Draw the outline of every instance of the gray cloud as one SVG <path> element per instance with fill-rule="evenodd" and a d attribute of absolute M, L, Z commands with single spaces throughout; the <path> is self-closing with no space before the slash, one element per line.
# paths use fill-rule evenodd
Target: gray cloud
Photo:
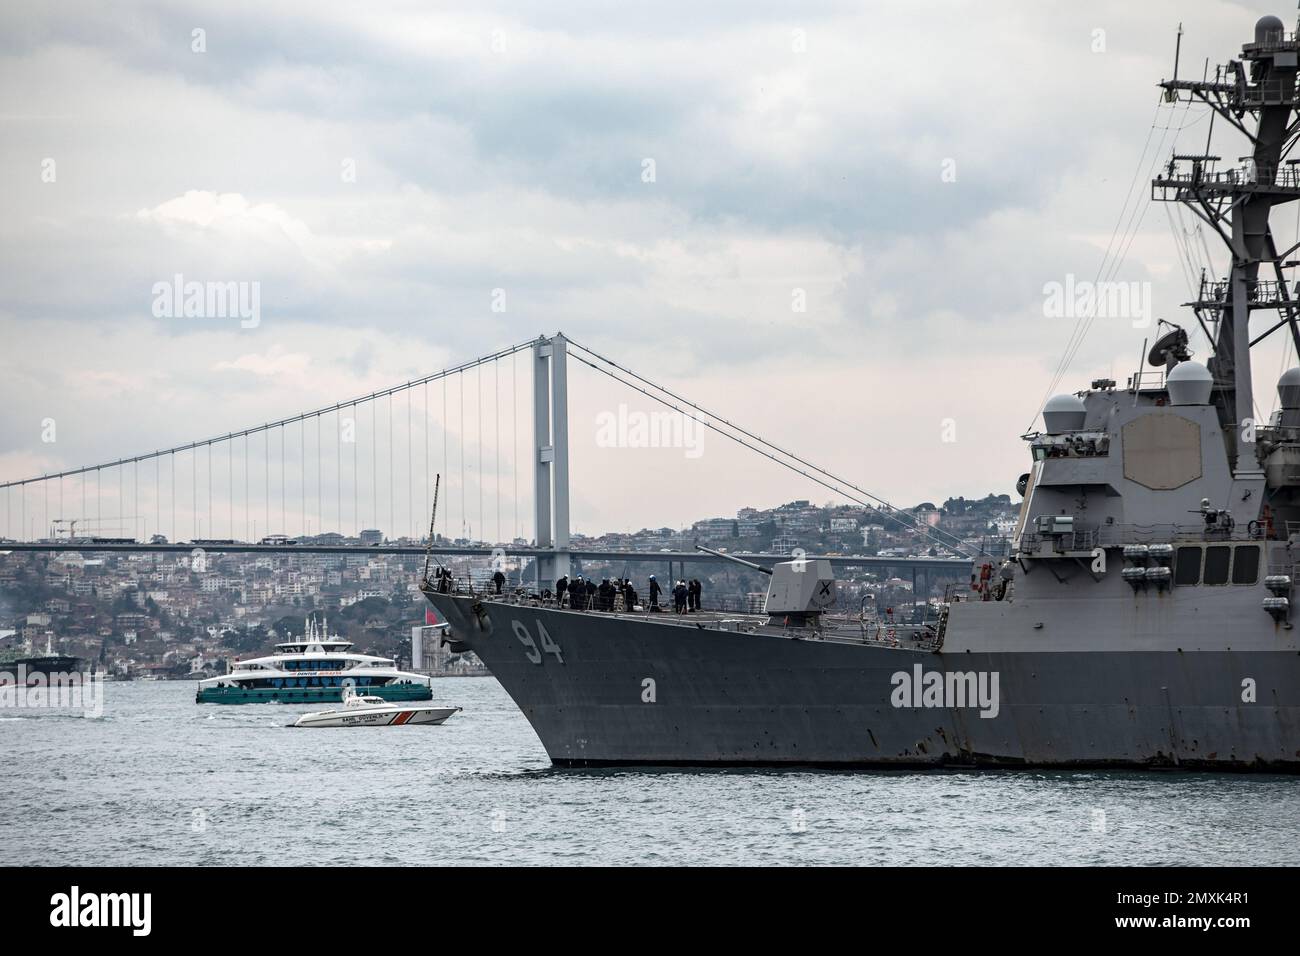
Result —
<path fill-rule="evenodd" d="M 665 4 L 625 9 L 599 4 L 477 4 L 461 11 L 397 4 L 383 11 L 346 4 L 12 4 L 0 14 L 0 180 L 0 331 L 7 347 L 0 396 L 13 408 L 54 409 L 85 442 L 35 447 L 28 413 L 0 423 L 0 465 L 6 474 L 177 441 L 298 410 L 308 397 L 325 402 L 557 328 L 729 408 L 749 409 L 795 444 L 826 447 L 877 429 L 879 410 L 917 427 L 889 435 L 889 458 L 901 463 L 934 457 L 934 419 L 949 396 L 985 423 L 1016 407 L 1007 436 L 960 442 L 961 475 L 894 476 L 857 449 L 842 464 L 903 499 L 983 492 L 1023 463 L 1013 433 L 1030 414 L 1069 334 L 1069 322 L 1043 317 L 1042 285 L 1071 273 L 1091 279 L 1153 119 L 1154 82 L 1171 69 L 1173 27 L 1185 20 L 1184 63 L 1229 56 L 1256 14 L 1218 6 L 1189 15 L 1172 4 L 927 4 Z M 264 323 L 250 333 L 151 316 L 151 286 L 174 275 L 261 283 Z M 1161 210 L 1151 210 L 1120 278 L 1151 282 L 1161 315 L 1187 296 Z M 1080 354 L 1080 379 L 1140 350 L 1142 330 L 1101 327 Z M 699 516 L 661 499 L 695 494 L 696 478 L 644 495 L 636 524 Z M 749 393 L 777 394 L 797 382 L 837 409 L 833 424 L 807 414 L 804 393 L 766 405 Z M 617 502 L 584 490 L 584 524 L 623 525 Z M 632 487 L 646 471 L 591 458 L 597 473 Z M 287 362 L 304 376 L 294 389 L 247 370 Z M 1019 390 L 990 394 L 992 369 L 1016 369 Z M 766 496 L 808 491 L 774 476 L 759 483 Z M 93 377 L 58 370 L 68 356 L 95 367 Z M 206 29 L 207 53 L 190 52 L 192 29 Z M 488 308 L 494 288 L 506 290 L 508 312 Z M 40 181 L 44 159 L 57 161 L 57 183 Z M 1168 109 L 1154 114 L 1159 126 L 1187 120 Z M 794 289 L 806 293 L 808 311 L 791 311 Z M 644 159 L 655 160 L 656 182 L 641 181 Z M 1105 30 L 1106 52 L 1092 52 L 1096 29 Z"/>

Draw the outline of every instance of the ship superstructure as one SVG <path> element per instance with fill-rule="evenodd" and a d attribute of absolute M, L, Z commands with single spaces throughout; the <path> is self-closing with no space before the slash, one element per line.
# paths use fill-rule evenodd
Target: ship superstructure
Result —
<path fill-rule="evenodd" d="M 1190 307 L 1213 352 L 1204 365 L 1193 360 L 1186 330 L 1173 325 L 1147 352 L 1153 370 L 1135 372 L 1125 388 L 1105 379 L 1045 403 L 1042 429 L 1027 435 L 1031 465 L 1019 484 L 1024 497 L 1012 557 L 998 564 L 977 557 L 969 594 L 946 601 L 935 624 L 903 633 L 828 614 L 835 584 L 828 561 L 792 561 L 774 566 L 763 617 L 586 611 L 558 605 L 544 595 L 489 597 L 425 583 L 424 592 L 446 620 L 454 650 L 473 649 L 517 702 L 555 763 L 573 765 L 626 763 L 1041 766 L 1159 766 L 1294 770 L 1300 767 L 1300 650 L 1291 618 L 1300 556 L 1300 369 L 1290 369 L 1276 383 L 1282 411 L 1266 422 L 1256 419 L 1250 348 L 1276 330 L 1287 330 L 1300 352 L 1295 297 L 1285 278 L 1298 247 L 1279 248 L 1268 224 L 1271 210 L 1300 198 L 1300 176 L 1289 156 L 1298 136 L 1296 78 L 1300 41 L 1275 17 L 1263 17 L 1239 57 L 1203 79 L 1162 82 L 1167 99 L 1198 103 L 1249 141 L 1249 154 L 1229 167 L 1211 154 L 1175 154 L 1152 183 L 1153 199 L 1184 203 L 1227 246 L 1232 265 L 1226 278 L 1204 278 Z M 1250 317 L 1271 310 L 1277 319 L 1252 333 Z"/>
<path fill-rule="evenodd" d="M 47 637 L 44 651 L 40 652 L 34 649 L 30 641 L 24 641 L 9 648 L 0 648 L 0 671 L 16 673 L 21 667 L 26 675 L 25 680 L 34 680 L 38 674 L 46 677 L 50 675 L 69 674 L 79 671 L 83 664 L 82 659 L 75 656 L 57 653 L 53 649 L 52 638 Z"/>

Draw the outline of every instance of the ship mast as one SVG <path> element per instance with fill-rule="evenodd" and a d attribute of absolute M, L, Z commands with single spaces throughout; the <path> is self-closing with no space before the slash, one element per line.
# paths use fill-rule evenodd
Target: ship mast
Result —
<path fill-rule="evenodd" d="M 1268 221 L 1273 208 L 1300 198 L 1300 178 L 1295 159 L 1287 159 L 1300 131 L 1296 82 L 1300 40 L 1275 16 L 1265 16 L 1256 23 L 1254 41 L 1243 45 L 1241 58 L 1215 68 L 1214 79 L 1178 80 L 1176 54 L 1174 79 L 1160 82 L 1167 102 L 1201 102 L 1245 137 L 1252 149 L 1230 168 L 1221 169 L 1219 156 L 1204 154 L 1175 154 L 1153 182 L 1152 199 L 1183 203 L 1212 228 L 1229 249 L 1232 270 L 1226 279 L 1202 276 L 1197 300 L 1188 303 L 1200 320 L 1206 311 L 1217 318 L 1217 334 L 1210 335 L 1214 354 L 1207 364 L 1215 381 L 1215 399 L 1238 476 L 1259 473 L 1254 431 L 1254 406 L 1249 349 L 1285 324 L 1300 352 L 1297 304 L 1286 284 L 1283 270 L 1296 264 L 1288 260 L 1300 243 L 1279 251 Z M 1274 309 L 1281 318 L 1252 340 L 1249 327 L 1250 313 Z M 1266 266 L 1265 278 L 1260 279 L 1260 266 Z"/>

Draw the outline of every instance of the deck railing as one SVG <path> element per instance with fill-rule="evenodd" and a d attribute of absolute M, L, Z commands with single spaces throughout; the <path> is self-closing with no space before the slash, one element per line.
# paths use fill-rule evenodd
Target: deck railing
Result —
<path fill-rule="evenodd" d="M 1090 551 L 1096 547 L 1117 547 L 1131 544 L 1196 543 L 1261 540 L 1265 538 L 1266 528 L 1260 521 L 1228 527 L 1168 524 L 1151 525 L 1129 524 L 1104 525 L 1094 528 L 1077 530 L 1069 534 L 1053 535 L 1027 531 L 1021 535 L 1021 547 L 1035 548 L 1044 541 L 1052 541 L 1056 552 L 1075 552 Z"/>
<path fill-rule="evenodd" d="M 783 630 L 817 640 L 829 640 L 936 651 L 942 645 L 942 627 L 947 614 L 944 607 L 938 618 L 912 623 L 848 614 L 825 614 L 820 624 L 810 627 L 787 627 Z M 724 606 L 700 607 L 701 617 L 695 618 L 692 612 L 676 614 L 671 605 L 660 605 L 659 611 L 653 612 L 640 603 L 631 612 L 624 609 L 620 597 L 611 613 L 651 617 L 667 621 L 679 617 L 707 630 L 751 631 L 769 624 L 766 615 L 743 612 L 725 605 L 741 602 L 724 601 Z M 438 592 L 464 597 L 474 597 L 498 604 L 568 610 L 594 614 L 606 614 L 612 611 L 585 606 L 574 606 L 566 599 L 559 603 L 551 592 L 539 593 L 522 587 L 501 592 L 468 587 L 468 583 L 455 578 L 446 591 Z M 717 617 L 722 614 L 738 616 Z"/>

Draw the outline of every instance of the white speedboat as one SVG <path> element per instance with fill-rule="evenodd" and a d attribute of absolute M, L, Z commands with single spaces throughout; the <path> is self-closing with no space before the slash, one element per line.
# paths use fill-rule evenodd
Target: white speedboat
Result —
<path fill-rule="evenodd" d="M 349 691 L 344 695 L 342 708 L 304 714 L 294 722 L 293 727 L 342 727 L 420 725 L 440 725 L 462 708 L 429 704 L 393 703 L 376 696 L 354 694 Z"/>

